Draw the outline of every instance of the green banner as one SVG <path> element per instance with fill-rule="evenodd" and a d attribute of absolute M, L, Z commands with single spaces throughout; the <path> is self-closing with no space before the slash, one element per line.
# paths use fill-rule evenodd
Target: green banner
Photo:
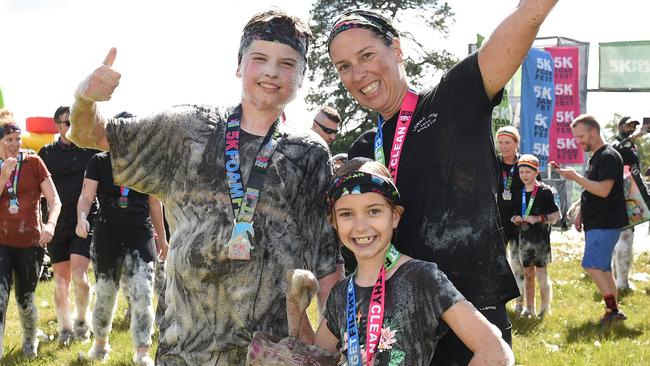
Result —
<path fill-rule="evenodd" d="M 606 90 L 633 91 L 650 91 L 650 41 L 630 41 L 628 42 L 612 42 L 599 44 L 599 63 L 600 67 L 599 74 L 599 88 Z"/>
<path fill-rule="evenodd" d="M 496 135 L 496 132 L 498 129 L 507 125 L 512 125 L 512 109 L 509 102 L 507 90 L 504 89 L 502 98 L 501 103 L 497 106 L 495 106 L 492 112 L 492 117 L 493 135 Z"/>
<path fill-rule="evenodd" d="M 0 87 L 0 108 L 4 108 L 4 102 L 3 97 L 2 90 Z"/>

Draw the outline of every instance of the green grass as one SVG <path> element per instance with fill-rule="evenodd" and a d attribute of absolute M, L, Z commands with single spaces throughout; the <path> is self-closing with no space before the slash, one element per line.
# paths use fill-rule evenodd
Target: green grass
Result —
<path fill-rule="evenodd" d="M 602 328 L 597 323 L 604 310 L 604 305 L 594 285 L 584 274 L 580 266 L 582 243 L 579 238 L 562 235 L 559 243 L 553 243 L 553 262 L 549 268 L 554 290 L 553 313 L 542 320 L 513 318 L 514 351 L 518 365 L 587 365 L 591 366 L 606 365 L 650 365 L 650 283 L 642 281 L 645 274 L 650 273 L 650 255 L 644 253 L 635 259 L 634 273 L 640 281 L 633 281 L 637 288 L 635 292 L 623 295 L 620 299 L 622 309 L 629 317 L 624 325 Z M 94 365 L 99 363 L 79 360 L 77 354 L 88 350 L 90 343 L 83 344 L 75 343 L 69 348 L 59 348 L 56 341 L 42 342 L 39 351 L 39 357 L 35 360 L 24 360 L 21 351 L 21 332 L 16 313 L 15 300 L 11 298 L 5 333 L 5 356 L 1 365 Z M 108 365 L 131 365 L 132 349 L 128 326 L 124 319 L 125 301 L 121 295 L 110 341 L 113 348 Z M 39 283 L 37 301 L 39 309 L 41 329 L 51 336 L 55 336 L 57 328 L 53 306 L 53 282 Z M 314 320 L 315 308 L 311 307 L 309 316 Z M 155 354 L 155 339 L 151 355 Z"/>

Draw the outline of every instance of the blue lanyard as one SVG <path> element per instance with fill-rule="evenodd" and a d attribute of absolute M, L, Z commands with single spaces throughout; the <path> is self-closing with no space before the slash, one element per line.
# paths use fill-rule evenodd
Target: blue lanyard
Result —
<path fill-rule="evenodd" d="M 536 195 L 538 191 L 538 185 L 536 185 L 533 190 L 529 201 L 527 205 L 526 202 L 526 191 L 525 186 L 522 190 L 522 212 L 521 216 L 524 217 L 528 216 L 530 214 Z"/>

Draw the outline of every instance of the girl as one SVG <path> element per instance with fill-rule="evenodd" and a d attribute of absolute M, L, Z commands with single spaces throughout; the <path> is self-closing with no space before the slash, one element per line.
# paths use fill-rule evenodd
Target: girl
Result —
<path fill-rule="evenodd" d="M 362 158 L 356 158 L 345 164 L 338 170 L 328 193 L 328 210 L 331 223 L 337 231 L 339 239 L 355 256 L 358 263 L 356 271 L 345 280 L 338 283 L 329 295 L 324 317 L 315 336 L 315 343 L 331 352 L 341 351 L 349 365 L 430 365 L 437 340 L 449 329 L 439 321 L 444 320 L 474 354 L 472 362 L 494 365 L 513 364 L 513 353 L 501 337 L 500 331 L 483 317 L 456 289 L 434 263 L 419 261 L 401 253 L 392 245 L 393 233 L 405 209 L 399 203 L 399 193 L 391 180 L 389 171 L 380 163 Z"/>

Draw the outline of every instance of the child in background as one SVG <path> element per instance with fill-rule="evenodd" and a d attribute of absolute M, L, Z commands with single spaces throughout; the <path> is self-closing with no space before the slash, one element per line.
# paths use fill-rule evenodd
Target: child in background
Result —
<path fill-rule="evenodd" d="M 350 365 L 429 365 L 438 339 L 448 331 L 447 324 L 474 354 L 474 360 L 492 365 L 513 364 L 514 358 L 511 350 L 501 338 L 500 331 L 494 326 L 465 299 L 435 264 L 414 259 L 401 253 L 391 244 L 393 233 L 405 209 L 399 203 L 399 194 L 386 167 L 372 160 L 357 158 L 346 163 L 337 171 L 328 193 L 328 210 L 330 221 L 336 230 L 340 241 L 355 254 L 358 265 L 354 273 L 336 285 L 329 295 L 324 316 L 315 336 L 315 344 L 332 352 L 340 351 Z"/>
<path fill-rule="evenodd" d="M 552 285 L 546 269 L 551 260 L 551 252 L 550 239 L 551 225 L 560 220 L 559 210 L 555 203 L 553 194 L 549 186 L 536 180 L 539 173 L 539 161 L 534 155 L 526 154 L 520 157 L 518 161 L 519 176 L 524 184 L 523 189 L 514 193 L 513 198 L 515 204 L 511 222 L 519 227 L 520 260 L 524 268 L 524 292 L 526 307 L 523 316 L 532 316 L 536 315 L 535 306 L 535 278 L 537 277 L 540 287 L 541 308 L 538 317 L 542 318 L 551 312 Z"/>

